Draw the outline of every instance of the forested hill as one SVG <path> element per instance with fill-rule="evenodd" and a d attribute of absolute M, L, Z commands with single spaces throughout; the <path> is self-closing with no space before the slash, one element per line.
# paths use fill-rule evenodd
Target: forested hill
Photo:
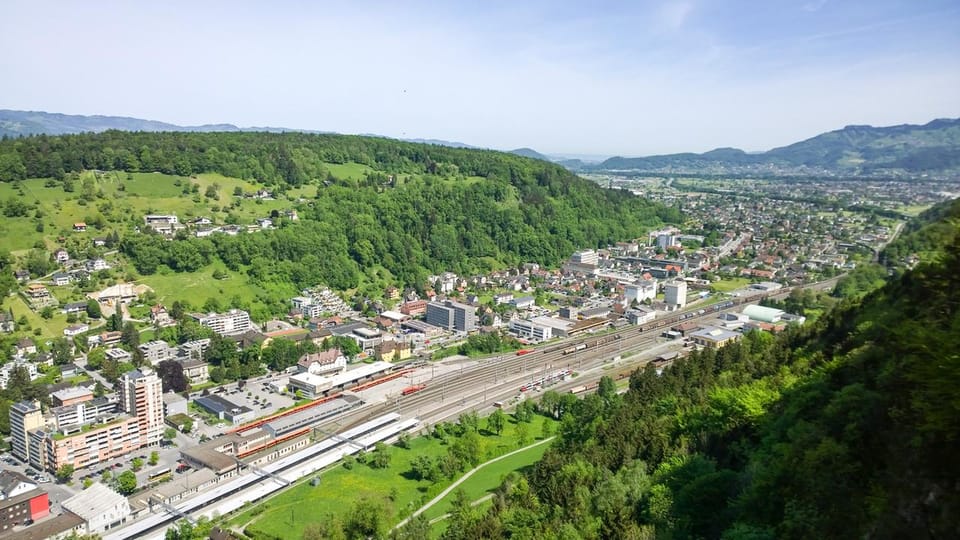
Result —
<path fill-rule="evenodd" d="M 888 538 L 934 539 L 960 537 L 960 465 L 955 456 L 960 439 L 960 295 L 960 226 L 955 221 L 932 263 L 925 263 L 859 301 L 846 301 L 811 327 L 794 328 L 778 336 L 750 332 L 739 344 L 695 353 L 657 375 L 652 367 L 631 376 L 629 392 L 618 397 L 609 381 L 582 401 L 548 392 L 541 406 L 563 417 L 560 438 L 526 477 L 509 477 L 498 491 L 491 508 L 483 511 L 464 505 L 455 508 L 445 538 L 716 538 L 731 539 Z"/>
<path fill-rule="evenodd" d="M 495 151 L 453 148 L 370 137 L 289 133 L 135 133 L 113 131 L 97 134 L 33 137 L 0 141 L 0 179 L 7 181 L 30 177 L 51 177 L 68 184 L 72 173 L 83 170 L 154 171 L 185 176 L 205 172 L 258 181 L 279 197 L 290 189 L 311 184 L 317 186 L 317 196 L 300 204 L 298 222 L 283 221 L 279 230 L 235 237 L 183 239 L 169 249 L 162 240 L 148 235 L 124 234 L 123 249 L 142 273 L 152 273 L 162 263 L 178 271 L 193 271 L 218 256 L 233 269 L 246 268 L 255 279 L 280 279 L 300 287 L 324 283 L 344 290 L 357 286 L 362 273 L 385 268 L 399 284 L 422 285 L 427 274 L 447 270 L 466 273 L 530 261 L 554 265 L 578 248 L 599 246 L 645 234 L 649 227 L 662 221 L 679 222 L 679 212 L 620 191 L 604 190 L 554 164 Z M 331 172 L 333 164 L 357 164 L 367 171 L 362 178 L 340 178 Z"/>

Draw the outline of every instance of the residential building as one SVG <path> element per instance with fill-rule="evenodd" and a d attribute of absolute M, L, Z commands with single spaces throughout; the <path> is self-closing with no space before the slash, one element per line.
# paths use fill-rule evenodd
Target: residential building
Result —
<path fill-rule="evenodd" d="M 70 284 L 72 279 L 69 273 L 63 272 L 56 272 L 51 276 L 51 280 L 54 286 L 66 286 Z"/>
<path fill-rule="evenodd" d="M 65 304 L 61 310 L 64 314 L 77 313 L 81 313 L 86 312 L 87 302 L 82 301 L 80 302 L 72 302 Z"/>
<path fill-rule="evenodd" d="M 50 504 L 47 493 L 40 489 L 38 483 L 13 470 L 2 470 L 0 474 L 0 537 L 10 531 L 16 526 L 24 524 L 28 520 L 34 521 L 48 516 L 50 512 Z"/>
<path fill-rule="evenodd" d="M 90 330 L 89 324 L 84 323 L 69 326 L 63 330 L 63 335 L 69 337 L 73 337 L 84 333 Z"/>
<path fill-rule="evenodd" d="M 591 265 L 595 266 L 599 264 L 599 255 L 594 249 L 586 249 L 585 250 L 577 251 L 572 254 L 570 258 L 570 261 L 577 264 L 587 265 Z"/>
<path fill-rule="evenodd" d="M 475 307 L 448 300 L 443 303 L 431 302 L 427 304 L 426 323 L 449 330 L 455 330 L 465 332 L 475 331 L 477 327 L 477 320 Z"/>
<path fill-rule="evenodd" d="M 132 357 L 131 353 L 123 349 L 119 348 L 110 348 L 105 351 L 106 358 L 113 360 L 119 363 L 131 361 Z"/>
<path fill-rule="evenodd" d="M 316 353 L 307 354 L 301 357 L 298 362 L 298 367 L 300 372 L 308 372 L 319 375 L 342 373 L 346 369 L 347 359 L 338 348 L 334 348 Z"/>
<path fill-rule="evenodd" d="M 127 498 L 123 496 L 101 483 L 96 482 L 83 491 L 61 503 L 63 508 L 75 514 L 85 521 L 85 534 L 99 534 L 121 526 L 125 523 L 130 515 L 131 511 Z"/>
<path fill-rule="evenodd" d="M 29 298 L 34 299 L 42 299 L 51 297 L 49 290 L 41 284 L 37 283 L 29 283 L 26 288 L 25 293 Z"/>
<path fill-rule="evenodd" d="M 76 401 L 70 404 L 53 407 L 50 412 L 56 427 L 66 433 L 74 432 L 85 424 L 91 424 L 100 419 L 112 419 L 116 417 L 115 413 L 118 402 L 113 394 L 96 398 L 90 393 L 86 400 Z"/>
<path fill-rule="evenodd" d="M 427 309 L 427 301 L 423 300 L 412 300 L 404 303 L 399 307 L 399 311 L 404 314 L 410 316 L 415 316 L 425 314 Z"/>
<path fill-rule="evenodd" d="M 85 232 L 87 229 L 87 224 L 84 222 L 76 222 L 73 226 L 73 231 L 76 232 Z"/>
<path fill-rule="evenodd" d="M 84 267 L 88 272 L 92 272 L 104 270 L 109 270 L 111 267 L 105 259 L 99 258 L 94 258 L 86 261 Z"/>
<path fill-rule="evenodd" d="M 209 380 L 209 364 L 201 359 L 195 358 L 182 358 L 178 361 L 182 365 L 184 376 L 189 380 L 190 384 L 197 385 L 205 383 Z"/>
<path fill-rule="evenodd" d="M 213 313 L 207 314 L 192 314 L 192 316 L 199 324 L 210 328 L 215 332 L 221 335 L 241 334 L 251 328 L 251 322 L 248 312 L 237 309 L 232 309 L 227 312 L 220 314 Z"/>
<path fill-rule="evenodd" d="M 211 339 L 209 338 L 205 338 L 201 339 L 188 341 L 180 345 L 177 353 L 180 358 L 194 358 L 199 359 L 203 358 L 204 353 L 210 345 Z"/>
<path fill-rule="evenodd" d="M 14 318 L 11 312 L 5 311 L 0 311 L 0 332 L 5 333 L 13 333 L 16 329 L 16 323 Z"/>
<path fill-rule="evenodd" d="M 155 366 L 163 361 L 173 359 L 176 355 L 176 349 L 169 347 L 167 343 L 163 341 L 156 340 L 142 343 L 138 347 L 145 361 Z"/>
<path fill-rule="evenodd" d="M 686 303 L 687 291 L 687 285 L 685 281 L 679 280 L 673 280 L 664 284 L 664 290 L 665 302 L 670 310 L 674 310 L 679 309 L 684 307 Z"/>
<path fill-rule="evenodd" d="M 18 356 L 33 354 L 37 354 L 38 350 L 35 343 L 32 339 L 28 338 L 19 338 L 16 343 L 16 351 Z"/>
<path fill-rule="evenodd" d="M 146 226 L 162 234 L 169 235 L 173 234 L 178 227 L 179 223 L 178 217 L 175 215 L 145 215 L 144 220 Z"/>
<path fill-rule="evenodd" d="M 63 265 L 69 262 L 70 258 L 69 253 L 64 248 L 60 248 L 55 250 L 53 254 L 53 258 L 58 264 Z"/>
<path fill-rule="evenodd" d="M 126 413 L 137 418 L 140 429 L 139 436 L 139 447 L 160 444 L 164 428 L 161 379 L 150 368 L 142 367 L 140 369 L 126 372 L 117 384 L 118 394 L 121 406 Z"/>
<path fill-rule="evenodd" d="M 512 299 L 511 303 L 516 309 L 521 310 L 525 310 L 533 308 L 535 305 L 535 298 L 532 296 L 523 296 Z"/>
<path fill-rule="evenodd" d="M 176 324 L 176 321 L 172 319 L 164 306 L 160 304 L 151 307 L 151 311 L 150 318 L 151 322 L 154 326 L 161 327 L 171 326 Z"/>
<path fill-rule="evenodd" d="M 29 432 L 40 428 L 44 425 L 44 421 L 39 401 L 21 401 L 10 406 L 11 453 L 23 461 L 30 462 L 29 445 Z"/>
<path fill-rule="evenodd" d="M 92 400 L 94 396 L 91 390 L 81 386 L 72 386 L 54 392 L 50 394 L 53 406 L 56 407 L 72 405 L 90 400 Z"/>
<path fill-rule="evenodd" d="M 9 381 L 12 376 L 15 369 L 21 369 L 26 371 L 27 375 L 31 381 L 35 380 L 40 377 L 36 364 L 21 358 L 17 358 L 12 361 L 0 366 L 0 387 L 6 388 Z"/>

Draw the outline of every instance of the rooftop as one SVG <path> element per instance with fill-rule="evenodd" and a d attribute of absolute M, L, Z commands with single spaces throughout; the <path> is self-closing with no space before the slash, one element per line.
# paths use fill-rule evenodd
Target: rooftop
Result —
<path fill-rule="evenodd" d="M 72 512 L 87 521 L 99 517 L 119 505 L 127 505 L 127 499 L 100 482 L 96 482 L 80 493 L 62 502 L 62 507 Z"/>

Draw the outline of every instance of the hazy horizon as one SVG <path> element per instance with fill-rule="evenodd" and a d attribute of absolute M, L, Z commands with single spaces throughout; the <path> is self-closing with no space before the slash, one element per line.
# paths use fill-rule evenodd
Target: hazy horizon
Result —
<path fill-rule="evenodd" d="M 0 46 L 12 52 L 0 59 L 5 85 L 0 108 L 88 115 L 125 116 L 185 125 L 225 123 L 453 141 L 502 150 L 527 147 L 549 155 L 635 156 L 737 147 L 750 152 L 768 150 L 852 124 L 883 126 L 960 116 L 960 5 L 940 0 L 922 3 L 807 0 L 759 4 L 682 1 L 592 4 L 539 2 L 470 4 L 382 3 L 222 2 L 153 4 L 34 2 L 11 2 L 0 19 Z"/>

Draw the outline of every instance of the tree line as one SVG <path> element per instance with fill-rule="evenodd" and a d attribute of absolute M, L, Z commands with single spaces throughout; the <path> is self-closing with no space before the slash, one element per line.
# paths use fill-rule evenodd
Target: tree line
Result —
<path fill-rule="evenodd" d="M 753 331 L 724 349 L 697 351 L 658 373 L 651 367 L 633 374 L 626 395 L 602 391 L 581 400 L 546 394 L 541 405 L 563 420 L 558 440 L 529 474 L 511 476 L 500 486 L 489 509 L 481 510 L 466 504 L 456 505 L 443 538 L 714 538 L 737 539 L 885 537 L 939 538 L 956 530 L 960 498 L 955 488 L 960 471 L 952 452 L 960 435 L 960 331 L 960 305 L 954 292 L 960 285 L 960 235 L 954 234 L 940 256 L 859 299 L 844 299 L 813 326 L 792 328 L 778 336 Z"/>

